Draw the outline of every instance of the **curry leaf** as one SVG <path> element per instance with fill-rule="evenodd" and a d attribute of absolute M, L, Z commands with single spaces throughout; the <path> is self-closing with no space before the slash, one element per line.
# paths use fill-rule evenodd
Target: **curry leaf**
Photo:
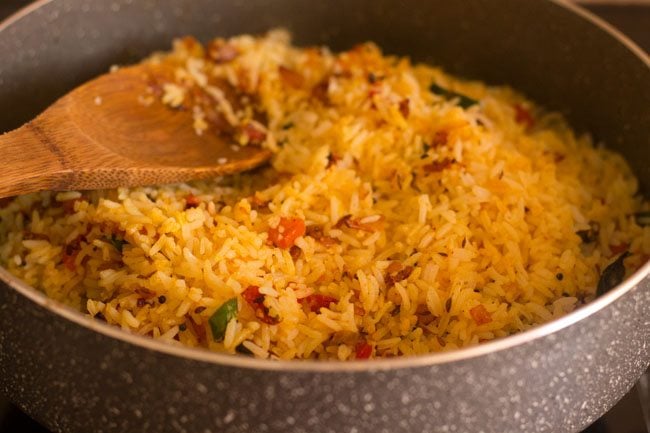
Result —
<path fill-rule="evenodd" d="M 623 281 L 625 274 L 624 260 L 631 254 L 627 251 L 625 251 L 613 262 L 604 269 L 599 280 L 596 294 L 599 296 L 603 295 Z"/>
<path fill-rule="evenodd" d="M 434 83 L 432 83 L 429 88 L 432 93 L 439 94 L 447 99 L 451 99 L 458 98 L 458 103 L 461 107 L 465 109 L 479 102 L 465 95 L 457 93 L 441 87 Z"/>

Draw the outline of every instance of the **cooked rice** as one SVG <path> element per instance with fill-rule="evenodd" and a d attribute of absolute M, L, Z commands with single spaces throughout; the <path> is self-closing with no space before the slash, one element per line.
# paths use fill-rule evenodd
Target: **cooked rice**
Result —
<path fill-rule="evenodd" d="M 633 214 L 650 209 L 637 193 L 637 182 L 621 155 L 592 144 L 590 137 L 576 135 L 559 115 L 543 111 L 510 89 L 460 80 L 427 65 L 412 65 L 408 59 L 384 55 L 370 42 L 336 55 L 323 48 L 294 48 L 285 32 L 274 31 L 263 37 L 242 36 L 215 41 L 204 47 L 189 37 L 176 42 L 172 54 L 158 54 L 148 61 L 174 64 L 174 74 L 156 91 L 140 97 L 150 105 L 155 97 L 171 106 L 194 110 L 196 132 L 204 135 L 225 127 L 238 145 L 260 144 L 275 151 L 271 167 L 211 181 L 151 187 L 86 192 L 40 193 L 18 197 L 0 207 L 0 261 L 8 270 L 47 295 L 126 330 L 178 344 L 279 359 L 347 359 L 421 354 L 470 346 L 519 332 L 563 315 L 594 298 L 601 271 L 626 249 L 633 254 L 624 261 L 628 274 L 645 262 L 650 254 L 650 228 L 638 226 Z M 214 339 L 208 319 L 229 299 L 237 299 L 237 315 L 226 323 L 223 335 Z M 463 99 L 430 91 L 431 83 L 479 102 L 464 109 Z M 190 98 L 196 91 L 209 97 L 199 102 Z"/>

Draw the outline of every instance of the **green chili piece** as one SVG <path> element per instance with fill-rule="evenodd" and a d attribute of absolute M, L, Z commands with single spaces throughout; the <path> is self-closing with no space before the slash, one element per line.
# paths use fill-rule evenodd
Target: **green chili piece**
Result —
<path fill-rule="evenodd" d="M 459 100 L 458 104 L 463 108 L 466 109 L 473 105 L 479 102 L 465 95 L 457 93 L 441 87 L 434 83 L 432 83 L 429 88 L 432 93 L 439 94 L 447 99 L 451 99 L 458 98 Z"/>
<path fill-rule="evenodd" d="M 212 332 L 213 338 L 215 341 L 219 341 L 223 339 L 225 334 L 226 328 L 229 322 L 237 316 L 237 298 L 232 298 L 224 303 L 210 318 L 209 322 Z"/>

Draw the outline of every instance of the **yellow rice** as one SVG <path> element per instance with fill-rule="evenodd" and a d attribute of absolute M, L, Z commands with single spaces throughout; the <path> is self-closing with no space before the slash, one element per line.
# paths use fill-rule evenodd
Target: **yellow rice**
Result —
<path fill-rule="evenodd" d="M 158 54 L 148 61 L 174 63 L 174 79 L 163 85 L 162 102 L 178 108 L 188 99 L 188 88 L 197 87 L 210 94 L 217 111 L 235 130 L 246 122 L 264 133 L 263 145 L 275 151 L 271 167 L 211 181 L 106 191 L 42 193 L 18 197 L 0 207 L 0 262 L 12 273 L 57 300 L 131 332 L 185 345 L 232 353 L 237 349 L 265 359 L 347 359 L 421 354 L 474 345 L 518 332 L 561 316 L 594 298 L 600 274 L 624 247 L 633 254 L 625 260 L 628 275 L 650 256 L 650 228 L 638 226 L 633 214 L 650 208 L 637 194 L 637 181 L 621 156 L 572 131 L 558 114 L 545 112 L 510 89 L 460 80 L 428 65 L 414 65 L 406 58 L 385 56 L 370 42 L 336 55 L 324 48 L 293 48 L 285 31 L 274 31 L 262 37 L 240 36 L 216 44 L 235 49 L 236 57 L 217 63 L 205 59 L 207 48 L 187 38 L 176 42 L 172 53 Z M 303 220 L 308 230 L 288 249 L 269 242 L 269 230 L 278 230 L 282 217 Z M 228 322 L 222 338 L 214 339 L 207 320 L 228 300 L 237 299 L 237 316 Z M 212 81 L 219 80 L 251 96 L 250 107 L 236 108 Z M 255 285 L 274 324 L 260 319 L 241 293 Z M 194 106 L 194 126 L 199 134 L 211 133 L 209 117 L 201 107 Z M 479 102 L 462 108 L 458 99 L 431 92 L 431 83 Z M 316 293 L 337 300 L 314 312 L 304 302 Z M 586 242 L 576 233 L 598 227 L 593 242 Z M 235 134 L 232 139 L 245 146 L 249 137 Z M 477 320 L 473 312 L 479 311 L 490 320 Z M 157 95 L 142 95 L 147 104 Z M 360 356 L 364 346 L 372 351 Z"/>

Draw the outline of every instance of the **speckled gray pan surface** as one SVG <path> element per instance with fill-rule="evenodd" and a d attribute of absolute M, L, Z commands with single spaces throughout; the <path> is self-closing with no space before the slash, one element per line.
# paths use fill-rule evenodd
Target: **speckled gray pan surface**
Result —
<path fill-rule="evenodd" d="M 434 432 L 576 432 L 597 418 L 628 390 L 650 362 L 650 280 L 642 273 L 597 302 L 557 322 L 531 332 L 449 355 L 360 364 L 272 363 L 161 347 L 158 343 L 131 337 L 45 303 L 43 298 L 0 271 L 0 390 L 48 427 L 59 432 L 311 432 L 353 433 Z M 324 2 L 292 0 L 215 1 L 211 0 L 53 0 L 0 30 L 0 131 L 10 130 L 30 118 L 70 88 L 118 63 L 135 61 L 155 49 L 167 48 L 173 36 L 193 33 L 201 38 L 262 31 L 275 26 L 288 26 L 300 44 L 325 43 L 337 49 L 365 40 L 374 40 L 390 52 L 439 63 L 452 72 L 497 83 L 510 83 L 545 105 L 565 112 L 577 128 L 586 130 L 626 155 L 647 191 L 650 186 L 650 68 L 633 51 L 583 17 L 549 0 L 481 0 L 445 1 L 335 0 Z"/>

